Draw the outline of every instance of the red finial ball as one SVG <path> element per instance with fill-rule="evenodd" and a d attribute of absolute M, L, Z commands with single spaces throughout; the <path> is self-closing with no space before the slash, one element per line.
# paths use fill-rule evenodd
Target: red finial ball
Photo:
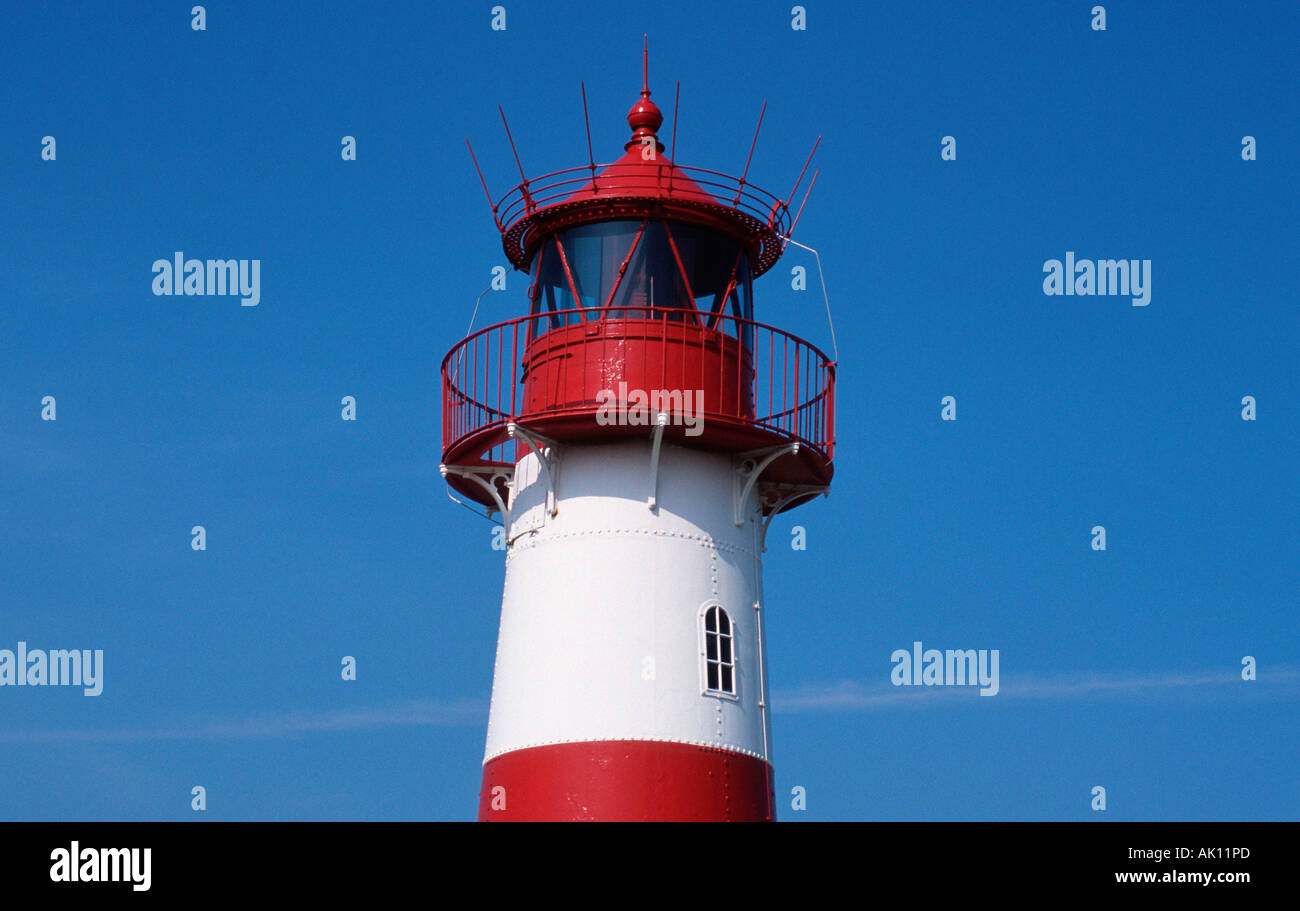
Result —
<path fill-rule="evenodd" d="M 633 131 L 632 138 L 624 145 L 625 149 L 630 149 L 634 146 L 643 146 L 652 141 L 658 152 L 662 153 L 664 148 L 657 138 L 657 131 L 663 122 L 663 116 L 658 107 L 649 98 L 649 90 L 643 90 L 641 97 L 628 113 L 627 120 Z"/>
<path fill-rule="evenodd" d="M 630 110 L 627 116 L 628 123 L 636 135 L 655 134 L 663 122 L 663 115 L 657 106 L 648 97 L 648 92 L 644 94 Z"/>

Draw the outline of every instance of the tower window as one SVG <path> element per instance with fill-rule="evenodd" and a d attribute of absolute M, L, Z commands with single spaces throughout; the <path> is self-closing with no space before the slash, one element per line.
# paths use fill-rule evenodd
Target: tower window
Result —
<path fill-rule="evenodd" d="M 721 606 L 713 605 L 706 609 L 703 616 L 704 626 L 705 691 L 710 694 L 734 696 L 736 691 L 734 640 L 734 629 L 728 613 Z"/>

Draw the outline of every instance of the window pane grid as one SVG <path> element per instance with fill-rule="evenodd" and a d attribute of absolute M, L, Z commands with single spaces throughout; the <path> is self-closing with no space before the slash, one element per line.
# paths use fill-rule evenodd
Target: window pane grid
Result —
<path fill-rule="evenodd" d="M 735 686 L 733 630 L 729 616 L 721 607 L 711 606 L 704 613 L 705 646 L 705 674 L 706 690 L 713 693 L 735 695 Z"/>

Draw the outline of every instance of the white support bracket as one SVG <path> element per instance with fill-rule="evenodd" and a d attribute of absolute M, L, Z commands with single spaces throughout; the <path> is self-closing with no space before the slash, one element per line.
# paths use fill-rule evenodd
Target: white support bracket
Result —
<path fill-rule="evenodd" d="M 744 524 L 742 513 L 743 505 L 762 473 L 773 461 L 784 455 L 797 453 L 800 447 L 798 443 L 790 443 L 778 446 L 741 453 L 738 457 L 740 463 L 733 486 L 733 514 L 734 524 L 738 527 Z"/>
<path fill-rule="evenodd" d="M 828 496 L 829 486 L 807 485 L 781 485 L 775 488 L 779 496 L 772 504 L 771 511 L 763 521 L 760 536 L 760 552 L 766 552 L 766 538 L 769 527 L 774 517 L 791 501 L 812 495 Z"/>
<path fill-rule="evenodd" d="M 545 476 L 547 485 L 546 504 L 546 512 L 553 518 L 558 512 L 555 478 L 556 471 L 553 463 L 558 455 L 558 444 L 553 440 L 531 431 L 519 424 L 512 422 L 506 425 L 509 438 L 521 440 L 527 448 L 535 454 Z"/>
<path fill-rule="evenodd" d="M 471 480 L 481 487 L 491 496 L 503 518 L 506 527 L 510 527 L 510 516 L 508 507 L 501 497 L 497 488 L 497 480 L 504 480 L 508 485 L 512 479 L 513 469 L 504 469 L 497 467 L 470 467 L 441 464 L 439 468 L 440 474 L 443 478 L 451 474 Z"/>
<path fill-rule="evenodd" d="M 663 432 L 669 421 L 669 414 L 660 411 L 656 418 L 653 434 L 653 439 L 650 463 L 649 484 L 649 492 L 647 502 L 648 508 L 653 512 L 657 507 L 657 490 L 658 468 Z"/>

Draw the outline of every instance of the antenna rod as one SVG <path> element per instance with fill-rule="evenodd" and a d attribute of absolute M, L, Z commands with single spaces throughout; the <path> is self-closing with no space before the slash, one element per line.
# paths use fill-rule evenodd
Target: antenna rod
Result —
<path fill-rule="evenodd" d="M 587 140 L 589 152 L 589 164 L 592 172 L 593 188 L 593 193 L 596 189 L 595 182 L 595 174 L 594 155 L 591 142 L 587 100 L 585 94 L 585 83 L 580 81 L 582 96 Z"/>
<path fill-rule="evenodd" d="M 765 111 L 766 107 L 766 101 L 764 101 L 754 136 L 751 145 L 745 168 L 739 183 L 738 193 L 734 204 L 738 204 L 741 196 L 754 150 Z"/>
<path fill-rule="evenodd" d="M 642 95 L 647 97 L 650 93 L 648 87 L 648 34 L 643 34 L 643 84 Z"/>
<path fill-rule="evenodd" d="M 678 115 L 678 105 L 680 90 L 680 79 L 676 84 L 673 112 L 673 125 L 672 136 L 669 155 L 674 159 L 676 156 L 676 147 L 675 143 Z M 673 191 L 673 183 L 675 168 L 668 169 L 668 195 L 671 196 Z"/>
<path fill-rule="evenodd" d="M 500 231 L 501 226 L 497 216 L 497 207 L 493 202 L 480 169 L 468 138 L 465 139 L 466 144 L 486 195 L 493 214 L 494 221 Z"/>
<path fill-rule="evenodd" d="M 676 155 L 675 139 L 678 115 L 678 105 L 680 89 L 680 80 L 678 80 L 676 85 L 673 114 L 673 127 L 671 149 L 670 154 L 675 159 Z"/>
<path fill-rule="evenodd" d="M 807 168 L 810 164 L 820 143 L 821 135 L 819 135 L 807 160 L 785 204 L 787 211 L 790 203 L 802 180 Z"/>
<path fill-rule="evenodd" d="M 523 169 L 512 137 L 501 105 L 498 105 L 499 110 L 517 165 L 522 180 L 526 185 L 527 179 Z"/>
<path fill-rule="evenodd" d="M 516 162 L 522 181 L 520 188 L 526 207 L 526 211 L 531 212 L 534 204 L 528 190 L 528 180 L 521 165 L 519 157 L 501 105 L 498 105 L 499 110 Z"/>
<path fill-rule="evenodd" d="M 814 174 L 804 198 L 796 214 L 794 221 L 791 225 L 790 229 L 786 234 L 787 241 L 792 234 L 801 214 L 814 186 L 820 171 L 819 168 Z"/>

